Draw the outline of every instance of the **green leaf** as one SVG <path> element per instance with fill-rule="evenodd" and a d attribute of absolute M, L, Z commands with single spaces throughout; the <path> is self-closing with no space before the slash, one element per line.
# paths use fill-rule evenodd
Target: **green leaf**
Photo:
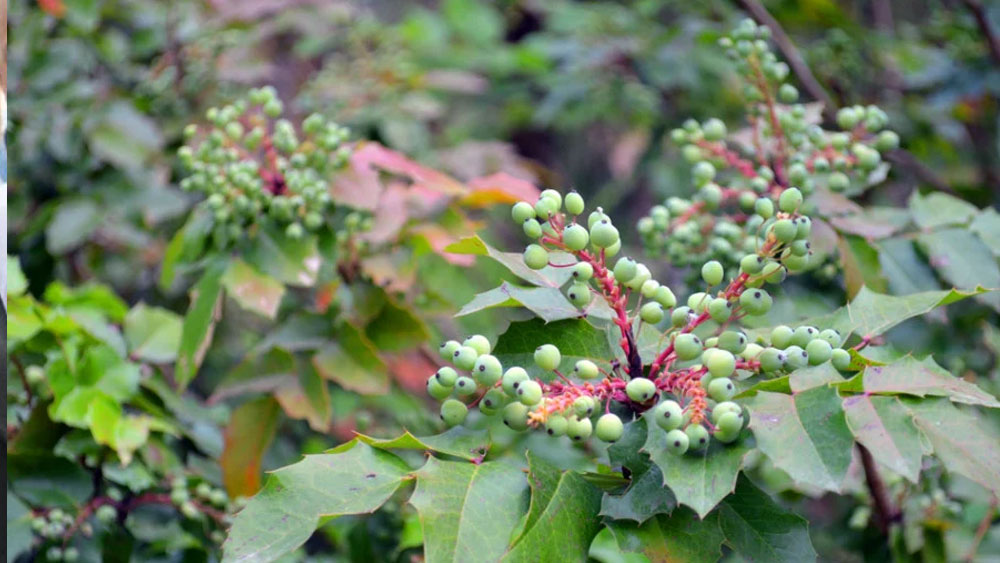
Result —
<path fill-rule="evenodd" d="M 559 288 L 547 287 L 520 287 L 504 281 L 500 286 L 492 290 L 479 294 L 455 315 L 459 317 L 496 307 L 524 307 L 547 322 L 588 317 L 603 319 L 610 319 L 614 314 L 604 299 L 595 298 L 588 307 L 581 309 L 571 303 Z"/>
<path fill-rule="evenodd" d="M 989 248 L 966 228 L 956 228 L 918 235 L 917 242 L 928 256 L 929 262 L 940 274 L 943 278 L 956 287 L 969 289 L 979 287 L 996 288 L 1000 287 L 1000 267 Z M 988 293 L 976 296 L 976 299 L 1000 311 L 1000 293 Z"/>
<path fill-rule="evenodd" d="M 34 301 L 29 295 L 19 297 L 11 297 L 7 304 L 7 337 L 8 345 L 31 339 L 42 329 L 43 325 L 42 319 L 37 314 Z"/>
<path fill-rule="evenodd" d="M 738 556 L 748 561 L 757 561 L 798 563 L 817 560 L 817 554 L 810 541 L 807 520 L 786 510 L 777 504 L 766 494 L 743 476 L 738 481 L 735 492 L 724 501 L 719 510 L 719 524 L 728 544 Z"/>
<path fill-rule="evenodd" d="M 997 258 L 1000 258 L 1000 214 L 994 208 L 987 208 L 976 215 L 970 226 L 970 230 L 990 249 Z"/>
<path fill-rule="evenodd" d="M 746 402 L 751 414 L 749 426 L 756 438 L 759 449 L 780 469 L 784 470 L 795 481 L 839 493 L 852 458 L 853 438 L 847 426 L 840 399 L 833 388 L 821 386 L 793 395 L 765 392 L 760 392 Z"/>
<path fill-rule="evenodd" d="M 930 396 L 944 396 L 955 402 L 999 408 L 1000 404 L 996 398 L 973 384 L 956 377 L 940 366 L 930 357 L 920 360 L 907 356 L 889 365 L 869 366 L 861 373 L 839 386 L 842 391 L 861 392 L 868 394 L 907 394 L 921 397 Z"/>
<path fill-rule="evenodd" d="M 666 432 L 647 421 L 647 427 L 650 428 L 643 450 L 649 454 L 652 460 L 661 470 L 664 480 L 663 484 L 669 487 L 679 504 L 687 505 L 703 518 L 725 497 L 734 490 L 737 477 L 753 444 L 748 432 L 744 432 L 738 441 L 731 444 L 723 444 L 715 440 L 711 440 L 708 447 L 701 451 L 693 451 L 680 456 L 670 453 L 667 447 Z"/>
<path fill-rule="evenodd" d="M 225 562 L 241 562 L 272 561 L 292 552 L 304 543 L 318 526 L 321 516 L 325 517 L 374 512 L 392 495 L 406 478 L 409 468 L 393 455 L 354 440 L 331 453 L 307 456 L 301 461 L 273 472 L 269 477 L 265 486 L 236 517 L 223 548 Z"/>
<path fill-rule="evenodd" d="M 130 310 L 126 316 L 123 328 L 126 342 L 130 351 L 130 357 L 154 363 L 167 363 L 175 360 L 179 349 L 182 331 L 182 318 L 171 311 L 157 307 L 151 307 L 141 302 Z"/>
<path fill-rule="evenodd" d="M 844 278 L 848 296 L 853 297 L 864 286 L 882 292 L 886 291 L 888 284 L 881 274 L 878 251 L 861 237 L 852 235 L 838 237 L 837 247 L 839 251 L 840 259 L 844 272 Z"/>
<path fill-rule="evenodd" d="M 330 342 L 312 357 L 312 364 L 321 376 L 349 390 L 366 395 L 387 393 L 389 386 L 387 367 L 377 354 L 377 348 L 357 328 L 344 322 L 337 330 L 337 342 Z"/>
<path fill-rule="evenodd" d="M 377 349 L 385 351 L 399 351 L 413 348 L 421 345 L 429 339 L 431 333 L 422 319 L 405 303 L 399 303 L 391 298 L 387 298 L 379 314 L 365 326 L 365 334 L 371 341 Z"/>
<path fill-rule="evenodd" d="M 7 458 L 7 469 L 10 489 L 30 505 L 52 507 L 75 508 L 86 502 L 93 491 L 92 476 L 80 463 L 56 456 L 48 452 L 35 450 L 30 452 L 10 453 Z"/>
<path fill-rule="evenodd" d="M 8 254 L 6 260 L 6 297 L 23 295 L 28 290 L 28 282 L 21 267 L 19 257 Z"/>
<path fill-rule="evenodd" d="M 453 456 L 469 460 L 480 459 L 488 449 L 490 444 L 489 434 L 487 430 L 468 429 L 464 426 L 456 426 L 441 434 L 424 437 L 416 437 L 408 431 L 398 437 L 391 439 L 383 439 L 375 438 L 361 434 L 357 434 L 357 439 L 379 449 L 393 449 L 424 450 Z"/>
<path fill-rule="evenodd" d="M 867 448 L 876 460 L 889 469 L 916 483 L 919 477 L 922 457 L 924 453 L 920 438 L 920 433 L 913 421 L 910 413 L 896 397 L 871 396 L 865 393 L 844 398 L 843 405 L 847 422 L 856 440 Z"/>
<path fill-rule="evenodd" d="M 689 509 L 679 508 L 669 515 L 660 514 L 640 525 L 631 522 L 617 521 L 607 522 L 622 552 L 641 553 L 654 562 L 673 563 L 696 563 L 719 560 L 721 556 L 721 546 L 724 538 L 720 529 L 718 516 L 714 513 L 702 519 Z"/>
<path fill-rule="evenodd" d="M 312 429 L 318 432 L 328 432 L 330 428 L 330 420 L 332 413 L 332 403 L 327 382 L 315 370 L 298 364 L 295 369 L 298 373 L 297 380 L 290 380 L 274 392 L 274 397 L 287 415 L 293 418 L 307 421 Z"/>
<path fill-rule="evenodd" d="M 285 287 L 275 279 L 269 276 L 262 274 L 245 262 L 239 259 L 234 259 L 230 263 L 221 280 L 228 294 L 236 300 L 242 308 L 253 311 L 271 319 L 275 318 L 282 298 L 285 292 Z"/>
<path fill-rule="evenodd" d="M 960 409 L 946 399 L 913 399 L 903 398 L 903 405 L 913 414 L 914 422 L 927 438 L 933 448 L 934 454 L 940 459 L 947 470 L 958 473 L 987 488 L 995 494 L 1000 494 L 1000 435 L 982 418 Z"/>
<path fill-rule="evenodd" d="M 548 266 L 540 270 L 532 270 L 525 265 L 522 254 L 505 252 L 500 251 L 489 245 L 478 236 L 464 238 L 444 248 L 445 252 L 468 255 L 487 256 L 504 266 L 512 273 L 521 279 L 539 287 L 558 288 L 565 284 L 572 276 L 571 268 Z M 550 255 L 550 263 L 561 264 L 570 264 L 575 262 L 575 258 L 568 254 L 553 251 Z"/>
<path fill-rule="evenodd" d="M 206 241 L 211 232 L 214 223 L 212 214 L 205 208 L 198 206 L 191 213 L 186 223 L 174 235 L 167 246 L 164 253 L 158 285 L 164 291 L 169 290 L 175 281 L 177 266 L 193 262 L 199 258 L 204 250 Z"/>
<path fill-rule="evenodd" d="M 574 471 L 565 471 L 554 473 L 548 463 L 534 457 L 529 457 L 529 480 L 532 484 L 532 502 L 528 518 L 522 532 L 512 544 L 503 560 L 508 562 L 527 561 L 581 561 L 586 559 L 591 543 L 601 526 L 598 516 L 601 500 L 601 490 L 587 482 L 580 474 Z M 539 496 L 539 503 L 535 498 L 536 488 L 550 492 Z M 555 477 L 555 485 L 553 489 L 552 482 Z"/>
<path fill-rule="evenodd" d="M 562 358 L 559 369 L 562 373 L 567 374 L 573 370 L 576 362 L 581 359 L 591 359 L 605 368 L 609 367 L 606 359 L 614 356 L 605 333 L 582 320 L 567 320 L 547 323 L 539 318 L 527 321 L 511 323 L 506 331 L 499 337 L 492 353 L 498 358 L 505 367 L 522 366 L 533 376 L 548 380 L 555 376 L 550 372 L 545 372 L 536 366 L 533 359 L 535 349 L 542 344 L 553 344 L 559 348 Z"/>
<path fill-rule="evenodd" d="M 892 294 L 899 295 L 906 295 L 924 291 L 931 291 L 939 289 L 940 285 L 933 271 L 926 262 L 917 252 L 913 242 L 910 238 L 902 237 L 895 237 L 879 241 L 876 246 L 879 252 L 879 263 L 888 282 L 888 286 Z"/>
<path fill-rule="evenodd" d="M 46 247 L 50 254 L 57 256 L 63 254 L 85 242 L 101 223 L 100 210 L 95 202 L 89 199 L 69 199 L 61 202 L 55 211 L 46 228 Z"/>
<path fill-rule="evenodd" d="M 668 514 L 673 510 L 677 503 L 673 493 L 663 485 L 663 476 L 659 468 L 640 452 L 647 439 L 646 421 L 643 417 L 626 425 L 623 437 L 608 448 L 609 459 L 614 467 L 618 464 L 628 468 L 630 475 L 628 488 L 619 494 L 605 493 L 602 498 L 600 515 L 619 520 L 632 520 L 640 524 L 658 514 Z"/>
<path fill-rule="evenodd" d="M 215 325 L 221 313 L 222 293 L 221 277 L 224 271 L 224 263 L 216 263 L 210 267 L 191 291 L 191 304 L 184 319 L 180 344 L 176 365 L 175 378 L 182 389 L 194 378 L 211 342 Z"/>
<path fill-rule="evenodd" d="M 777 393 L 789 394 L 792 392 L 790 376 L 786 375 L 780 377 L 762 380 L 741 392 L 734 397 L 738 399 L 755 396 L 758 392 L 765 391 Z"/>
<path fill-rule="evenodd" d="M 246 259 L 260 271 L 288 285 L 304 287 L 310 287 L 316 284 L 321 262 L 315 237 L 307 236 L 300 239 L 292 239 L 274 229 L 265 229 L 260 232 L 246 255 Z"/>
<path fill-rule="evenodd" d="M 964 225 L 978 212 L 977 208 L 968 202 L 942 192 L 933 192 L 925 196 L 915 191 L 909 200 L 909 207 L 916 223 L 922 230 L 932 230 L 943 226 Z"/>
<path fill-rule="evenodd" d="M 832 366 L 829 361 L 819 365 L 798 369 L 789 374 L 789 380 L 790 392 L 797 393 L 815 387 L 827 385 L 844 381 L 843 376 Z"/>
<path fill-rule="evenodd" d="M 846 215 L 833 216 L 828 219 L 829 223 L 842 233 L 847 233 L 860 236 L 868 240 L 875 240 L 882 239 L 902 230 L 909 224 L 911 214 L 902 208 L 871 206 Z"/>
<path fill-rule="evenodd" d="M 109 286 L 91 282 L 75 287 L 70 287 L 60 282 L 53 282 L 46 287 L 43 298 L 50 305 L 61 305 L 64 309 L 81 310 L 89 310 L 107 317 L 116 322 L 122 322 L 128 311 L 128 305 Z"/>
<path fill-rule="evenodd" d="M 132 362 L 123 359 L 110 348 L 103 346 L 93 346 L 86 351 L 80 363 L 77 375 L 78 385 L 91 385 L 104 392 L 118 402 L 124 402 L 131 398 L 137 392 L 141 376 L 139 366 Z"/>
<path fill-rule="evenodd" d="M 30 509 L 16 496 L 8 490 L 6 505 L 6 549 L 8 562 L 14 561 L 17 556 L 31 547 L 34 537 L 31 525 L 32 515 Z"/>
<path fill-rule="evenodd" d="M 249 496 L 257 492 L 260 487 L 262 458 L 274 437 L 281 412 L 278 403 L 272 397 L 262 397 L 243 404 L 233 411 L 231 418 L 224 432 L 224 449 L 219 461 L 222 472 L 222 481 L 231 497 Z"/>
<path fill-rule="evenodd" d="M 497 561 L 503 554 L 510 536 L 526 508 L 528 487 L 523 472 L 517 466 L 504 462 L 473 463 L 444 461 L 429 457 L 424 467 L 414 473 L 417 485 L 409 501 L 418 511 L 423 531 L 425 560 L 429 562 L 466 560 L 474 555 L 476 560 Z"/>

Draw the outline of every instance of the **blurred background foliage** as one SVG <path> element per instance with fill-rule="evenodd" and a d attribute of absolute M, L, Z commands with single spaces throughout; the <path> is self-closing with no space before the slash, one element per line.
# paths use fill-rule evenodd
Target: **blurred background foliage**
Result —
<path fill-rule="evenodd" d="M 294 117 L 318 112 L 350 128 L 352 140 L 372 140 L 469 185 L 488 177 L 510 193 L 522 188 L 518 181 L 578 191 L 624 224 L 632 224 L 667 197 L 691 195 L 690 171 L 668 133 L 689 117 L 734 119 L 744 107 L 736 76 L 715 41 L 756 2 L 470 0 L 334 2 L 301 0 L 41 0 L 10 2 L 8 65 L 9 122 L 8 252 L 20 260 L 26 291 L 52 304 L 50 284 L 107 283 L 130 306 L 142 302 L 183 313 L 192 278 L 162 287 L 158 282 L 168 244 L 196 201 L 176 187 L 182 173 L 176 157 L 184 126 L 254 85 L 273 84 Z M 927 191 L 946 192 L 971 204 L 964 220 L 940 226 L 922 222 L 891 237 L 858 237 L 854 261 L 875 274 L 864 280 L 896 293 L 961 284 L 935 263 L 935 251 L 911 242 L 943 226 L 966 230 L 980 209 L 1000 206 L 1000 47 L 1000 4 L 953 0 L 765 1 L 825 92 L 837 105 L 878 104 L 904 142 L 886 182 L 860 196 L 862 204 L 918 209 Z M 357 431 L 391 437 L 405 428 L 420 436 L 440 427 L 423 399 L 423 379 L 433 365 L 425 343 L 376 349 L 386 383 L 373 389 L 331 381 L 322 423 L 284 402 L 285 412 L 252 462 L 257 474 L 344 441 Z M 442 259 L 430 236 L 401 236 L 354 292 L 391 294 L 426 342 L 477 331 L 495 338 L 518 313 L 450 317 L 476 293 L 495 286 L 502 271 L 482 260 L 473 271 Z M 204 457 L 218 459 L 229 434 L 261 430 L 237 425 L 270 395 L 224 391 L 246 369 L 246 357 L 290 323 L 297 339 L 296 304 L 314 303 L 318 295 L 289 288 L 291 300 L 271 323 L 226 300 L 213 342 L 184 401 L 212 408 L 182 416 L 210 446 L 175 462 L 207 480 L 226 485 L 218 469 L 206 471 Z M 969 301 L 935 317 L 910 321 L 888 335 L 889 343 L 937 355 L 942 365 L 997 392 L 997 303 Z M 368 518 L 337 518 L 306 550 L 342 560 L 407 560 L 420 542 L 412 509 L 399 504 Z M 812 533 L 823 560 L 879 560 L 878 539 L 852 499 L 811 498 L 789 489 L 786 494 L 813 522 Z M 937 526 L 970 546 L 990 503 L 943 479 L 909 495 L 922 526 Z M 786 290 L 800 316 L 829 310 L 857 291 L 841 278 L 808 275 Z M 489 226 L 485 239 L 511 238 L 505 207 L 458 204 L 433 220 L 448 228 Z M 8 378 L 8 437 L 31 415 L 22 393 Z M 136 525 L 131 531 L 166 561 L 172 545 Z M 986 279 L 994 275 L 999 244 L 996 233 L 984 233 Z M 599 535 L 591 555 L 601 561 L 624 561 L 609 539 Z M 578 449 L 547 451 L 566 467 L 589 464 Z M 995 526 L 981 540 L 980 553 L 1000 558 L 1000 535 Z M 161 386 L 144 390 L 170 405 L 173 391 Z M 408 281 L 382 290 L 386 269 Z M 376 343 L 393 339 L 376 328 L 365 333 Z M 676 281 L 685 278 L 663 263 L 661 274 Z M 638 236 L 623 231 L 627 245 L 638 253 Z M 550 448 L 527 436 L 518 447 Z M 180 450 L 199 448 L 181 439 Z M 769 484 L 785 489 L 777 474 Z"/>

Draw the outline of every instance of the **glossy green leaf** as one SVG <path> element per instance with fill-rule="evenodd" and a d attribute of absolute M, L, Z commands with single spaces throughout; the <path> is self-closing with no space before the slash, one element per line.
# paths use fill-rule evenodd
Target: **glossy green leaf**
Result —
<path fill-rule="evenodd" d="M 934 455 L 940 459 L 947 470 L 961 474 L 996 494 L 1000 494 L 1000 435 L 984 420 L 972 411 L 960 409 L 946 399 L 917 399 L 903 398 L 902 403 L 913 415 L 914 422 L 927 438 L 933 448 Z"/>
<path fill-rule="evenodd" d="M 840 215 L 829 217 L 828 222 L 840 232 L 858 236 L 868 240 L 882 239 L 902 230 L 908 225 L 911 215 L 904 209 L 890 207 L 870 206 L 845 215 Z M 824 211 L 829 212 L 824 206 Z"/>
<path fill-rule="evenodd" d="M 43 322 L 36 311 L 33 299 L 29 296 L 10 297 L 7 304 L 7 339 L 9 343 L 16 343 L 20 341 L 28 340 L 38 333 L 43 328 Z"/>
<path fill-rule="evenodd" d="M 506 331 L 498 339 L 492 353 L 500 360 L 504 367 L 519 366 L 524 368 L 533 376 L 548 380 L 555 376 L 550 372 L 544 372 L 534 364 L 534 350 L 542 344 L 553 344 L 559 348 L 562 358 L 559 368 L 562 373 L 569 374 L 574 368 L 576 361 L 583 359 L 591 359 L 604 368 L 608 367 L 607 358 L 614 356 L 604 332 L 581 320 L 567 320 L 549 323 L 537 318 L 527 321 L 511 323 Z"/>
<path fill-rule="evenodd" d="M 268 318 L 275 318 L 282 298 L 285 292 L 285 286 L 272 277 L 261 273 L 245 262 L 239 259 L 234 259 L 230 263 L 221 280 L 227 292 L 242 308 L 256 312 Z"/>
<path fill-rule="evenodd" d="M 175 377 L 180 387 L 184 387 L 194 378 L 211 342 L 215 325 L 221 313 L 222 293 L 221 277 L 224 271 L 224 264 L 216 263 L 210 267 L 191 291 L 191 303 L 183 321 L 182 332 L 175 373 Z"/>
<path fill-rule="evenodd" d="M 966 224 L 978 211 L 976 207 L 965 201 L 943 192 L 932 192 L 925 196 L 915 191 L 909 200 L 909 208 L 918 227 L 925 230 L 933 230 L 944 226 L 961 225 Z"/>
<path fill-rule="evenodd" d="M 878 462 L 914 483 L 918 481 L 922 457 L 924 453 L 920 438 L 920 432 L 914 424 L 911 414 L 896 397 L 873 396 L 868 394 L 861 394 L 844 398 L 843 405 L 847 422 L 856 440 L 867 448 Z"/>
<path fill-rule="evenodd" d="M 316 284 L 321 262 L 315 237 L 309 236 L 298 239 L 292 239 L 275 230 L 265 229 L 259 233 L 245 257 L 256 269 L 288 285 L 304 287 L 310 287 Z"/>
<path fill-rule="evenodd" d="M 760 450 L 779 468 L 787 473 L 797 482 L 836 492 L 840 490 L 852 458 L 853 438 L 847 426 L 840 399 L 833 388 L 821 386 L 793 395 L 765 392 L 760 392 L 745 402 L 750 410 L 750 428 L 753 432 Z"/>
<path fill-rule="evenodd" d="M 455 315 L 459 317 L 496 307 L 524 307 L 547 322 L 588 317 L 603 319 L 610 319 L 613 313 L 605 300 L 596 297 L 587 307 L 581 309 L 571 303 L 560 288 L 546 287 L 520 287 L 504 281 L 500 286 L 492 290 L 479 294 Z"/>
<path fill-rule="evenodd" d="M 128 345 L 130 357 L 154 363 L 167 363 L 176 359 L 180 343 L 182 331 L 182 318 L 168 310 L 157 307 L 152 307 L 140 302 L 128 312 L 123 326 L 125 339 Z"/>
<path fill-rule="evenodd" d="M 939 289 L 940 285 L 926 260 L 919 255 L 912 240 L 907 237 L 895 237 L 879 241 L 876 246 L 879 252 L 879 264 L 887 280 L 890 292 L 895 295 L 907 295 L 925 291 L 931 291 Z"/>
<path fill-rule="evenodd" d="M 445 461 L 430 457 L 424 467 L 414 473 L 418 484 L 409 502 L 418 510 L 423 531 L 425 559 L 428 563 L 462 561 L 474 554 L 476 559 L 495 561 L 503 554 L 513 530 L 526 508 L 528 487 L 524 474 L 518 466 L 505 462 L 488 462 L 479 464 Z"/>
<path fill-rule="evenodd" d="M 789 374 L 789 381 L 790 392 L 797 393 L 815 387 L 842 382 L 844 379 L 836 369 L 832 366 L 829 361 L 819 365 L 798 369 Z"/>
<path fill-rule="evenodd" d="M 669 514 L 678 503 L 670 489 L 664 486 L 663 476 L 659 468 L 644 454 L 640 451 L 647 439 L 646 421 L 643 417 L 626 425 L 624 436 L 608 448 L 608 453 L 612 466 L 621 465 L 629 470 L 630 476 L 627 489 L 617 494 L 608 491 L 603 495 L 600 515 L 618 520 L 632 520 L 640 524 L 658 514 Z"/>
<path fill-rule="evenodd" d="M 503 252 L 496 249 L 489 245 L 478 236 L 464 238 L 448 246 L 444 250 L 449 253 L 483 256 L 488 256 L 505 267 L 515 275 L 521 279 L 539 287 L 559 288 L 570 279 L 572 273 L 570 268 L 548 266 L 540 270 L 532 270 L 526 266 L 521 253 Z M 576 261 L 571 255 L 553 251 L 550 255 L 550 263 L 559 264 L 570 264 Z"/>
<path fill-rule="evenodd" d="M 599 513 L 602 491 L 591 484 L 575 471 L 556 471 L 546 462 L 533 456 L 528 458 L 530 466 L 528 479 L 532 486 L 532 500 L 526 524 L 502 560 L 506 562 L 534 561 L 585 560 L 592 541 L 600 528 Z M 535 490 L 545 491 L 536 500 Z"/>
<path fill-rule="evenodd" d="M 175 280 L 178 267 L 196 260 L 200 257 L 205 247 L 206 240 L 210 234 L 214 222 L 212 214 L 206 209 L 199 206 L 193 210 L 184 226 L 175 233 L 168 244 L 164 253 L 158 284 L 160 288 L 165 291 L 170 289 Z"/>
<path fill-rule="evenodd" d="M 46 247 L 51 255 L 60 255 L 80 245 L 88 239 L 101 223 L 100 209 L 94 201 L 87 199 L 69 199 L 61 202 L 49 222 L 45 232 L 46 238 Z"/>
<path fill-rule="evenodd" d="M 947 282 L 958 288 L 971 289 L 978 287 L 995 288 L 1000 287 L 1000 268 L 995 257 L 988 247 L 966 228 L 956 228 L 920 234 L 917 241 L 927 255 L 929 262 Z M 1000 311 L 1000 291 L 977 295 L 976 299 Z"/>
<path fill-rule="evenodd" d="M 28 282 L 24 274 L 20 264 L 20 258 L 16 256 L 12 256 L 8 254 L 6 257 L 6 292 L 5 299 L 11 296 L 17 296 L 22 295 L 28 290 Z"/>
<path fill-rule="evenodd" d="M 354 441 L 327 454 L 306 456 L 302 461 L 273 472 L 264 487 L 236 517 L 223 548 L 225 562 L 258 562 L 272 561 L 292 552 L 304 543 L 318 526 L 321 517 L 374 512 L 400 487 L 410 469 L 394 455 Z"/>
<path fill-rule="evenodd" d="M 817 554 L 811 543 L 808 531 L 808 522 L 802 517 L 787 511 L 756 486 L 743 475 L 738 481 L 735 492 L 724 501 L 719 510 L 719 524 L 726 541 L 736 554 L 748 561 L 801 563 L 817 560 Z"/>
<path fill-rule="evenodd" d="M 879 268 L 879 255 L 877 250 L 861 237 L 852 235 L 840 236 L 837 244 L 841 265 L 844 272 L 844 279 L 849 297 L 853 297 L 863 287 L 868 287 L 876 291 L 882 292 L 886 291 L 888 285 Z"/>
<path fill-rule="evenodd" d="M 380 312 L 364 328 L 365 335 L 370 339 L 377 349 L 385 351 L 398 351 L 413 348 L 425 343 L 430 336 L 429 329 L 423 320 L 407 304 L 399 302 L 392 298 L 387 298 Z"/>
<path fill-rule="evenodd" d="M 701 517 L 705 517 L 719 502 L 733 491 L 736 483 L 737 476 L 753 446 L 753 442 L 748 432 L 744 432 L 740 439 L 731 444 L 724 444 L 711 439 L 708 447 L 700 451 L 693 451 L 680 456 L 670 453 L 667 448 L 666 435 L 657 425 L 649 430 L 643 451 L 647 452 L 663 474 L 664 484 L 670 488 L 678 503 L 691 507 Z"/>
<path fill-rule="evenodd" d="M 35 506 L 70 508 L 74 509 L 88 500 L 93 491 L 93 476 L 80 464 L 75 461 L 55 456 L 49 452 L 36 450 L 24 452 L 7 454 L 7 467 L 9 486 L 15 494 L 29 504 Z"/>
<path fill-rule="evenodd" d="M 470 460 L 481 458 L 490 446 L 489 433 L 485 430 L 470 429 L 460 425 L 452 428 L 440 434 L 423 437 L 416 437 L 408 431 L 393 439 L 381 439 L 359 434 L 356 438 L 378 449 L 393 449 L 424 450 L 458 457 Z"/>
<path fill-rule="evenodd" d="M 630 522 L 614 520 L 608 523 L 621 551 L 644 554 L 651 562 L 664 563 L 698 563 L 719 560 L 722 554 L 721 548 L 724 539 L 720 529 L 718 516 L 714 513 L 702 519 L 688 508 L 679 508 L 669 515 L 660 514 L 640 525 Z"/>
<path fill-rule="evenodd" d="M 790 375 L 759 381 L 736 395 L 736 399 L 756 396 L 758 392 L 764 391 L 778 393 L 789 394 L 792 392 Z"/>
<path fill-rule="evenodd" d="M 955 402 L 999 408 L 1000 404 L 995 397 L 971 383 L 956 377 L 940 366 L 930 357 L 920 360 L 907 356 L 888 365 L 869 366 L 861 373 L 839 386 L 842 391 L 876 394 L 904 394 L 922 397 L 929 396 L 939 396 L 946 397 Z"/>
<path fill-rule="evenodd" d="M 387 367 L 378 355 L 376 346 L 356 328 L 346 323 L 337 328 L 337 342 L 329 342 L 318 351 L 312 358 L 313 365 L 321 376 L 349 390 L 365 394 L 385 394 L 389 387 Z"/>

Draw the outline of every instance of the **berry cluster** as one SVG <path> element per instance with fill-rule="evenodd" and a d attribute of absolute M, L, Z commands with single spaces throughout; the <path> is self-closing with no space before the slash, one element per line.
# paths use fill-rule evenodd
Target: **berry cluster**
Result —
<path fill-rule="evenodd" d="M 297 238 L 324 225 L 332 206 L 328 189 L 330 175 L 344 166 L 350 155 L 346 129 L 315 114 L 307 116 L 298 132 L 290 120 L 282 118 L 283 106 L 272 86 L 251 90 L 246 98 L 220 108 L 210 108 L 205 116 L 212 126 L 204 132 L 194 125 L 187 126 L 184 133 L 189 142 L 179 150 L 179 156 L 191 174 L 180 182 L 182 189 L 202 193 L 207 197 L 202 204 L 211 212 L 215 222 L 213 237 L 217 247 L 224 248 L 244 237 L 245 230 L 266 220 L 280 226 L 288 237 Z"/>
<path fill-rule="evenodd" d="M 819 114 L 799 102 L 799 91 L 787 82 L 789 67 L 778 60 L 767 43 L 771 31 L 747 19 L 720 42 L 735 63 L 746 85 L 744 93 L 748 109 L 749 131 L 730 136 L 725 123 L 715 117 L 702 122 L 691 119 L 670 134 L 673 141 L 681 146 L 684 159 L 691 164 L 691 178 L 698 191 L 692 200 L 674 197 L 651 209 L 650 215 L 637 222 L 645 247 L 654 254 L 666 256 L 674 265 L 689 266 L 713 259 L 732 265 L 745 253 L 755 249 L 758 242 L 744 233 L 754 233 L 773 213 L 772 201 L 792 186 L 807 197 L 817 189 L 843 192 L 862 187 L 871 173 L 882 163 L 881 153 L 898 147 L 898 134 L 884 129 L 888 120 L 885 112 L 875 106 L 842 108 L 835 117 L 841 131 L 826 131 L 818 124 Z"/>
<path fill-rule="evenodd" d="M 770 336 L 753 341 L 733 324 L 743 317 L 767 314 L 773 300 L 763 286 L 782 282 L 787 273 L 803 269 L 809 261 L 810 218 L 799 213 L 803 198 L 800 190 L 790 187 L 758 207 L 754 252 L 743 254 L 729 277 L 720 261 L 706 261 L 699 272 L 707 290 L 692 293 L 682 306 L 670 288 L 653 279 L 648 267 L 628 257 L 618 258 L 612 267 L 608 260 L 621 249 L 618 230 L 600 209 L 587 216 L 587 228 L 577 221 L 586 206 L 580 194 L 544 190 L 536 203 L 520 202 L 512 208 L 512 216 L 536 242 L 528 245 L 522 258 L 528 267 L 539 270 L 548 267 L 573 268 L 565 295 L 584 314 L 600 298 L 613 310 L 624 359 L 607 359 L 611 369 L 603 370 L 593 360 L 578 360 L 570 373 L 561 373 L 561 350 L 549 343 L 536 348 L 534 362 L 543 372 L 552 374 L 550 381 L 533 380 L 522 366 L 503 368 L 485 337 L 476 334 L 463 341 L 445 341 L 439 352 L 455 366 L 440 368 L 426 383 L 430 396 L 443 401 L 440 416 L 449 425 L 461 424 L 474 404 L 485 415 L 501 413 L 505 424 L 516 431 L 541 426 L 551 435 L 583 440 L 592 435 L 610 443 L 621 437 L 624 423 L 611 409 L 612 402 L 624 404 L 628 413 L 643 412 L 667 432 L 670 450 L 678 454 L 706 446 L 711 435 L 724 444 L 738 439 L 747 419 L 741 407 L 731 400 L 737 392 L 737 382 L 759 374 L 773 374 L 831 361 L 839 370 L 848 368 L 851 358 L 836 331 L 804 327 L 776 327 Z M 640 357 L 635 335 L 643 324 L 655 326 L 664 345 L 649 365 Z M 601 413 L 595 423 L 591 419 L 596 411 Z"/>

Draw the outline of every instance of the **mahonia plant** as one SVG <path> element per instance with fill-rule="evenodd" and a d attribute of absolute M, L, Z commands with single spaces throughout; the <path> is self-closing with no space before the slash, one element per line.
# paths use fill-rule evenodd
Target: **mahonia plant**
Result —
<path fill-rule="evenodd" d="M 724 121 L 714 117 L 701 122 L 691 119 L 670 133 L 672 141 L 680 146 L 684 160 L 691 164 L 691 177 L 697 192 L 692 199 L 672 197 L 651 209 L 637 224 L 645 249 L 653 255 L 664 256 L 675 266 L 692 266 L 714 258 L 726 265 L 737 265 L 744 254 L 756 251 L 758 242 L 752 234 L 766 228 L 775 213 L 775 201 L 787 188 L 794 187 L 807 197 L 818 189 L 838 193 L 855 194 L 883 164 L 882 153 L 898 148 L 899 136 L 886 128 L 889 119 L 884 111 L 874 105 L 841 108 L 835 116 L 840 132 L 822 129 L 818 112 L 799 102 L 799 91 L 788 81 L 789 65 L 779 61 L 769 46 L 770 29 L 746 19 L 729 35 L 720 40 L 746 84 L 743 91 L 750 130 L 731 135 Z M 808 241 L 800 242 L 797 251 L 801 257 L 808 248 Z M 810 213 L 817 211 L 807 201 L 802 210 Z"/>

